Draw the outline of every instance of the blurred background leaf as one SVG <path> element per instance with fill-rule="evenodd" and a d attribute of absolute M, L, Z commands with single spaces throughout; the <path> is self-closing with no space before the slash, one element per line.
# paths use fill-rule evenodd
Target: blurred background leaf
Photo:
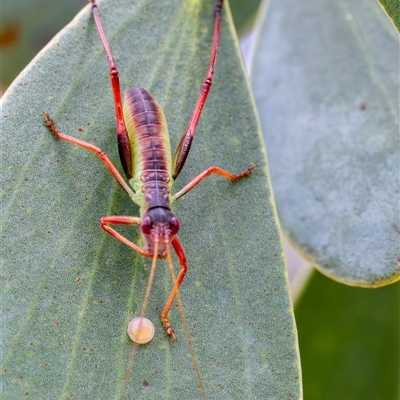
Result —
<path fill-rule="evenodd" d="M 245 0 L 247 1 L 239 0 L 230 0 L 230 6 L 232 10 L 232 15 L 236 30 L 239 37 L 243 35 L 247 31 L 251 29 L 253 25 L 258 14 L 258 10 L 261 2 L 261 0 Z"/>
<path fill-rule="evenodd" d="M 1 13 L 0 51 L 1 63 L 1 90 L 3 93 L 10 83 L 16 78 L 19 73 L 48 42 L 51 38 L 69 22 L 85 4 L 85 0 L 72 0 L 57 2 L 50 2 L 46 0 L 14 0 L 2 4 Z"/>
<path fill-rule="evenodd" d="M 337 283 L 315 272 L 308 283 L 305 291 L 297 302 L 295 309 L 303 374 L 304 398 L 308 400 L 375 400 L 380 399 L 395 400 L 400 398 L 398 380 L 400 367 L 399 363 L 400 311 L 399 303 L 400 287 L 399 283 L 372 290 L 351 287 Z"/>
<path fill-rule="evenodd" d="M 380 4 L 399 33 L 400 33 L 400 10 L 399 1 L 397 0 L 378 0 Z"/>

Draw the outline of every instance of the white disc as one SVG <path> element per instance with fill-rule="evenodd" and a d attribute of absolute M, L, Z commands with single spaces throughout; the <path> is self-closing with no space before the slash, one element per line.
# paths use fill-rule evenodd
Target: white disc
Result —
<path fill-rule="evenodd" d="M 144 344 L 150 342 L 154 336 L 155 332 L 155 328 L 153 323 L 149 319 L 145 318 L 136 317 L 130 321 L 128 327 L 127 332 L 132 341 L 138 344 Z"/>

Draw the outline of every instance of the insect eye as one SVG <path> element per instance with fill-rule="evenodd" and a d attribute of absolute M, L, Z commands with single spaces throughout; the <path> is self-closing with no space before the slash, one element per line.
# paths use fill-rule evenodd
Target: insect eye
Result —
<path fill-rule="evenodd" d="M 170 226 L 171 234 L 175 235 L 176 234 L 178 233 L 180 226 L 179 220 L 175 217 L 172 217 L 170 220 Z"/>
<path fill-rule="evenodd" d="M 145 216 L 142 220 L 141 225 L 141 229 L 142 233 L 148 235 L 151 233 L 152 225 L 152 221 L 150 217 L 149 216 Z"/>

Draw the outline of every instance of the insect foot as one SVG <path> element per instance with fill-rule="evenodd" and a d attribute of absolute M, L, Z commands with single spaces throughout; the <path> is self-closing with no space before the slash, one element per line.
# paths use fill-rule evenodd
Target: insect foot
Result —
<path fill-rule="evenodd" d="M 44 112 L 45 120 L 44 124 L 49 128 L 56 137 L 59 137 L 59 133 L 54 123 L 49 114 L 50 113 Z"/>
<path fill-rule="evenodd" d="M 235 181 L 236 181 L 244 177 L 251 175 L 252 170 L 254 170 L 257 166 L 257 164 L 253 164 L 235 176 Z"/>
<path fill-rule="evenodd" d="M 176 335 L 175 337 L 174 331 L 169 322 L 167 318 L 163 318 L 161 319 L 164 327 L 166 331 L 167 335 L 171 336 L 174 340 L 177 340 Z"/>

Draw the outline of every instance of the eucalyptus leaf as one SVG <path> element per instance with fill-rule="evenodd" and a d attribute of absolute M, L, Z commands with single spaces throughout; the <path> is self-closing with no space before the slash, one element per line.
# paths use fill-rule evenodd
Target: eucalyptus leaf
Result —
<path fill-rule="evenodd" d="M 133 204 L 95 155 L 69 143 L 56 140 L 44 125 L 43 111 L 49 112 L 61 131 L 95 144 L 105 151 L 120 170 L 115 134 L 115 119 L 106 58 L 88 6 L 41 52 L 16 80 L 2 98 L 2 216 L 3 298 L 2 315 L 3 393 L 5 397 L 107 399 L 118 398 L 125 392 L 126 398 L 157 399 L 199 399 L 201 395 L 177 306 L 172 308 L 170 320 L 178 337 L 176 342 L 166 337 L 160 321 L 160 314 L 172 286 L 170 274 L 164 260 L 159 261 L 146 316 L 156 324 L 155 339 L 137 350 L 131 371 L 127 370 L 133 346 L 125 332 L 129 319 L 139 314 L 148 278 L 150 262 L 101 230 L 98 219 L 106 215 L 138 215 L 138 207 Z M 213 87 L 201 118 L 191 152 L 173 190 L 178 190 L 208 166 L 215 164 L 236 173 L 255 162 L 259 165 L 250 177 L 234 183 L 220 177 L 212 176 L 174 204 L 174 210 L 181 223 L 180 237 L 188 257 L 189 269 L 180 291 L 206 395 L 210 399 L 301 398 L 301 380 L 296 333 L 279 231 L 260 130 L 242 63 L 228 4 L 224 4 L 220 48 Z M 213 26 L 213 1 L 98 1 L 101 19 L 120 73 L 121 87 L 143 86 L 156 97 L 164 109 L 169 127 L 172 145 L 175 149 L 190 117 L 208 64 Z M 122 232 L 134 241 L 139 239 L 138 229 L 130 228 Z"/>
<path fill-rule="evenodd" d="M 377 3 L 369 0 L 331 1 L 314 0 L 300 3 L 293 0 L 271 0 L 261 29 L 253 63 L 252 84 L 268 149 L 272 182 L 283 229 L 295 246 L 325 274 L 346 284 L 373 287 L 384 285 L 400 279 L 399 258 L 399 165 L 400 161 L 399 140 L 399 37 Z"/>

